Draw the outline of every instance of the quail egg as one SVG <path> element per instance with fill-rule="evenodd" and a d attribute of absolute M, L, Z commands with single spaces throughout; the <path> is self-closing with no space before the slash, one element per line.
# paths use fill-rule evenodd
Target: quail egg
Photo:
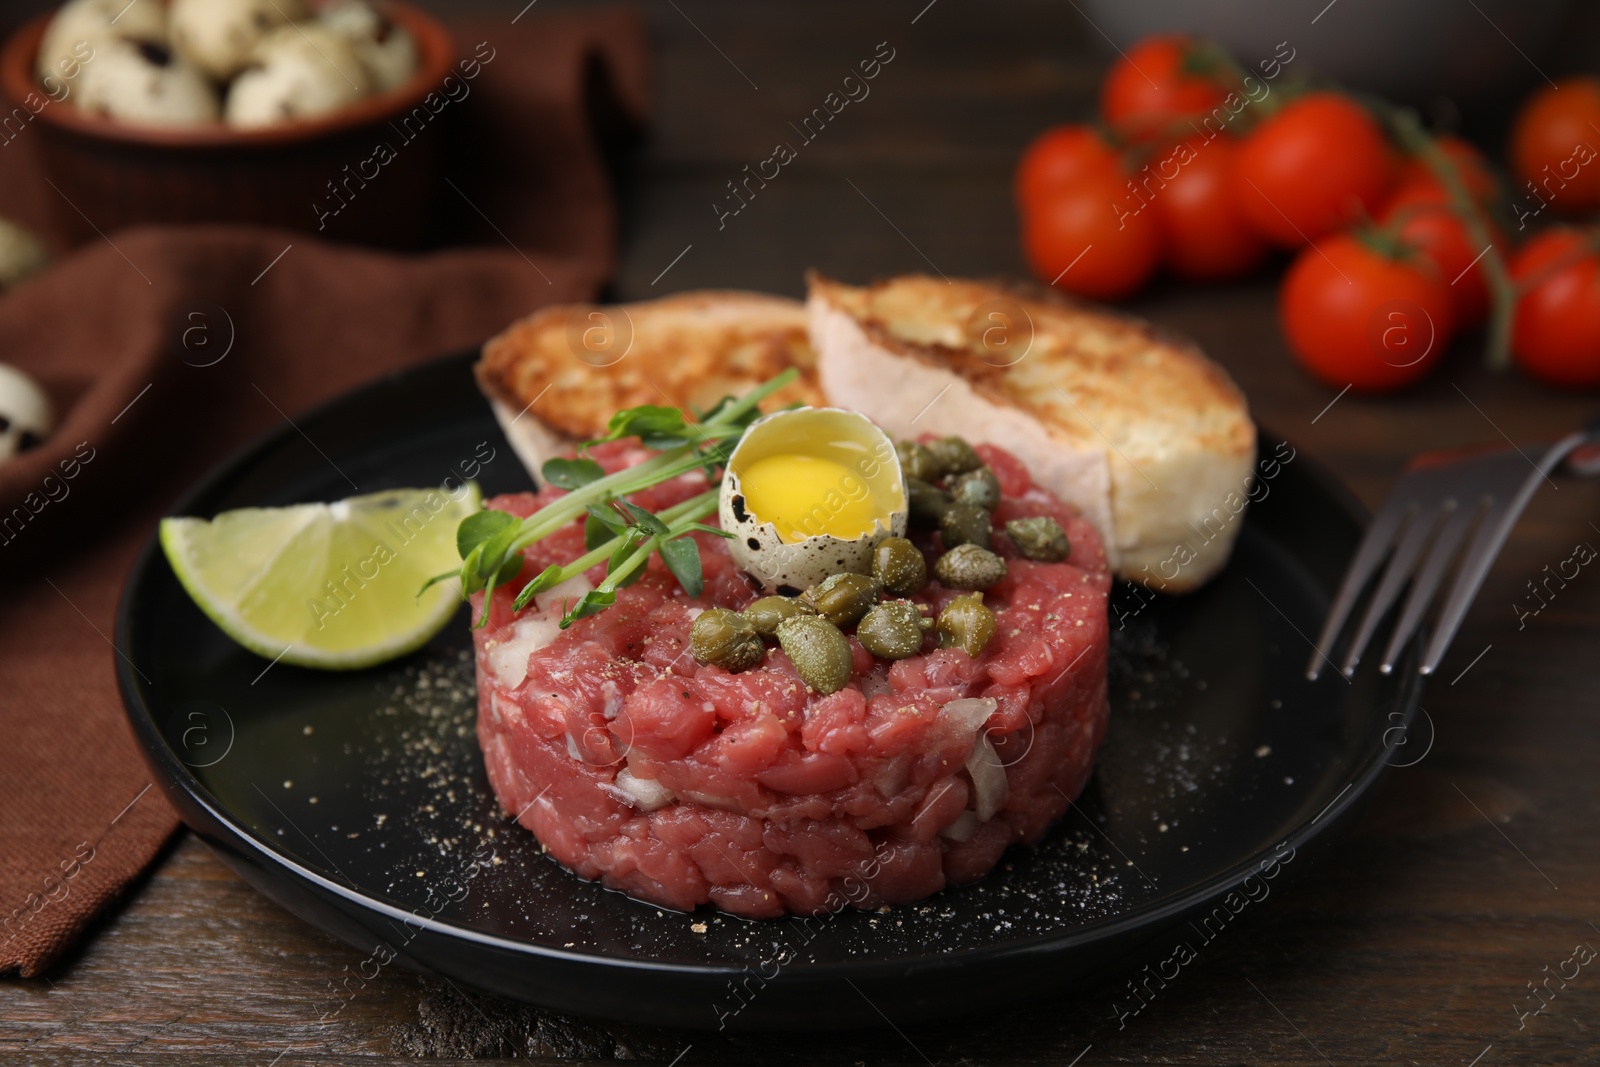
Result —
<path fill-rule="evenodd" d="M 74 79 L 109 41 L 164 43 L 167 36 L 166 9 L 158 0 L 137 0 L 131 4 L 124 0 L 69 0 L 52 18 L 41 40 L 35 62 L 36 73 L 45 89 L 54 93 L 62 82 Z"/>
<path fill-rule="evenodd" d="M 907 521 L 906 495 L 899 459 L 888 436 L 860 413 L 828 408 L 801 408 L 771 414 L 753 422 L 729 458 L 722 483 L 719 510 L 721 527 L 735 536 L 728 543 L 735 562 L 767 592 L 794 596 L 835 573 L 870 573 L 873 549 L 884 538 L 904 535 Z"/>
<path fill-rule="evenodd" d="M 267 35 L 256 48 L 252 64 L 231 84 L 226 105 L 226 121 L 236 127 L 257 127 L 313 117 L 340 109 L 371 94 L 371 78 L 345 39 L 326 26 L 308 23 L 282 27 Z"/>
<path fill-rule="evenodd" d="M 338 0 L 322 9 L 317 16 L 320 22 L 345 38 L 370 75 L 376 92 L 387 92 L 405 83 L 417 71 L 418 53 L 416 42 L 408 32 L 388 19 L 364 0 Z"/>
<path fill-rule="evenodd" d="M 170 12 L 170 35 L 173 46 L 187 61 L 218 82 L 226 82 L 240 72 L 251 60 L 256 47 L 273 31 L 307 14 L 303 0 L 173 0 Z M 138 0 L 143 5 L 153 0 Z"/>
<path fill-rule="evenodd" d="M 0 290 L 15 285 L 43 269 L 49 258 L 45 248 L 35 235 L 25 228 L 7 219 L 0 218 Z"/>
<path fill-rule="evenodd" d="M 201 74 L 159 43 L 118 41 L 102 43 L 93 61 L 85 66 L 76 103 L 84 111 L 96 112 L 129 123 L 169 126 L 214 122 L 219 117 L 220 105 L 214 89 Z"/>
<path fill-rule="evenodd" d="M 6 364 L 0 364 L 0 464 L 42 442 L 54 430 L 55 420 L 53 408 L 46 393 L 33 379 L 21 371 Z"/>

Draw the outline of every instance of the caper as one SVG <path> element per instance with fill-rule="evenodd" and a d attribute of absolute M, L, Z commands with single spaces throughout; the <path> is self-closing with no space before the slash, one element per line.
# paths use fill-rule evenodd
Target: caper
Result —
<path fill-rule="evenodd" d="M 1007 573 L 1005 561 L 992 552 L 973 544 L 964 544 L 947 552 L 938 559 L 935 565 L 935 574 L 941 584 L 949 588 L 972 590 L 986 589 L 1003 579 Z"/>
<path fill-rule="evenodd" d="M 872 563 L 873 575 L 888 592 L 900 596 L 912 596 L 921 590 L 927 579 L 927 566 L 921 552 L 906 538 L 891 537 L 883 540 L 875 547 Z"/>
<path fill-rule="evenodd" d="M 742 671 L 758 664 L 764 656 L 765 648 L 751 623 L 738 612 L 721 608 L 712 608 L 704 611 L 693 621 L 691 632 L 691 648 L 696 659 L 703 664 L 718 666 L 732 672 Z"/>
<path fill-rule="evenodd" d="M 748 605 L 742 613 L 761 637 L 775 638 L 777 627 L 786 619 L 800 614 L 808 615 L 815 614 L 815 609 L 809 604 L 795 597 L 770 596 L 760 598 Z"/>
<path fill-rule="evenodd" d="M 977 469 L 983 465 L 983 460 L 966 440 L 958 436 L 945 436 L 926 446 L 943 474 L 949 475 L 958 474 Z"/>
<path fill-rule="evenodd" d="M 915 605 L 905 600 L 883 602 L 868 612 L 858 625 L 856 633 L 862 645 L 876 657 L 893 660 L 904 659 L 921 651 L 924 632 L 934 627 L 934 620 L 922 616 Z"/>
<path fill-rule="evenodd" d="M 939 465 L 928 448 L 918 442 L 910 440 L 903 440 L 895 442 L 895 449 L 898 456 L 903 474 L 908 478 L 913 478 L 926 482 L 931 482 L 937 479 L 941 473 Z"/>
<path fill-rule="evenodd" d="M 796 615 L 785 620 L 778 626 L 777 637 L 784 652 L 789 656 L 801 678 L 811 688 L 824 695 L 838 691 L 848 683 L 852 672 L 852 653 L 847 640 L 839 628 L 822 616 Z"/>
<path fill-rule="evenodd" d="M 949 487 L 953 502 L 959 504 L 969 504 L 991 510 L 997 506 L 1000 500 L 1000 487 L 997 477 L 989 467 L 984 466 L 975 470 L 960 474 L 950 480 Z"/>
<path fill-rule="evenodd" d="M 992 541 L 990 512 L 974 504 L 953 504 L 945 510 L 940 520 L 940 528 L 945 549 L 949 550 L 965 544 L 973 544 L 985 549 L 990 548 Z"/>
<path fill-rule="evenodd" d="M 1059 562 L 1068 558 L 1071 550 L 1070 542 L 1060 525 L 1047 515 L 1009 521 L 1005 527 L 1006 532 L 1021 554 L 1028 559 L 1043 562 Z"/>
<path fill-rule="evenodd" d="M 875 578 L 850 572 L 832 575 L 819 584 L 808 589 L 802 595 L 802 599 L 818 614 L 837 626 L 846 626 L 855 623 L 877 602 L 881 587 Z"/>
<path fill-rule="evenodd" d="M 976 592 L 956 597 L 939 614 L 936 629 L 940 648 L 959 648 L 976 659 L 983 652 L 996 631 L 996 619 L 994 613 L 982 603 L 982 592 Z"/>
<path fill-rule="evenodd" d="M 950 495 L 941 489 L 925 481 L 909 476 L 906 480 L 909 518 L 912 524 L 921 527 L 933 527 L 938 525 L 942 516 L 952 501 Z"/>

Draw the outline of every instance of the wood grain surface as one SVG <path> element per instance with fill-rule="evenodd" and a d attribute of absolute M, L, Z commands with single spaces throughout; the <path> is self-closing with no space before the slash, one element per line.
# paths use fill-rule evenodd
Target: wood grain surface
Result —
<path fill-rule="evenodd" d="M 1582 943 L 1600 944 L 1600 572 L 1585 570 L 1522 627 L 1512 607 L 1530 581 L 1585 540 L 1600 546 L 1600 483 L 1564 478 L 1535 496 L 1424 701 L 1433 736 L 1425 757 L 1387 778 L 1358 826 L 1295 885 L 1246 915 L 1125 1026 L 1110 1014 L 1111 983 L 944 1027 L 893 1027 L 842 1037 L 735 1038 L 621 1028 L 553 1016 L 390 969 L 326 1024 L 318 1016 L 332 980 L 361 956 L 281 911 L 230 873 L 185 835 L 79 951 L 43 979 L 0 981 L 0 1061 L 34 1064 L 389 1064 L 473 1058 L 572 1063 L 632 1059 L 681 1064 L 1273 1064 L 1578 1064 L 1600 1059 L 1600 963 L 1547 982 Z M 625 256 L 615 295 L 628 300 L 698 286 L 738 286 L 798 295 L 808 266 L 852 281 L 909 269 L 978 276 L 1022 273 L 1008 183 L 1016 152 L 1043 125 L 1087 116 L 1105 59 L 1103 43 L 1072 6 L 1041 2 L 760 5 L 706 0 L 650 3 L 659 51 L 660 122 L 627 174 Z M 1370 507 L 1379 503 L 1408 455 L 1468 443 L 1548 440 L 1590 418 L 1600 402 L 1485 372 L 1469 338 L 1420 389 L 1397 398 L 1336 397 L 1292 367 L 1276 329 L 1272 274 L 1237 286 L 1153 289 L 1130 309 L 1194 337 L 1237 378 L 1262 424 L 1335 470 Z M 726 184 L 795 136 L 790 128 L 885 40 L 895 50 L 866 99 L 849 107 L 737 216 L 717 220 Z M 1298 4 L 1286 37 L 1308 30 Z M 479 8 L 516 15 L 522 0 Z"/>

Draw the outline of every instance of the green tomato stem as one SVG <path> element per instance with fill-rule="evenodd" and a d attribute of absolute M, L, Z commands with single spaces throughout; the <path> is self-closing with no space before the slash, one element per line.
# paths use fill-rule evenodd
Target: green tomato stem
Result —
<path fill-rule="evenodd" d="M 1422 160 L 1448 192 L 1454 213 L 1462 220 L 1474 242 L 1486 249 L 1481 260 L 1491 296 L 1491 309 L 1487 332 L 1486 361 L 1491 370 L 1503 370 L 1510 366 L 1510 344 L 1517 294 L 1504 258 L 1496 246 L 1486 217 L 1466 186 L 1457 165 L 1422 128 L 1413 112 L 1394 108 L 1389 114 L 1391 124 L 1404 148 Z"/>

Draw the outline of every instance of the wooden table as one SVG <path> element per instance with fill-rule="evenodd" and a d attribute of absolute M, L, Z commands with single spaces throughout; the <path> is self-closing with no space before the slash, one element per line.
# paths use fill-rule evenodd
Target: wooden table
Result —
<path fill-rule="evenodd" d="M 1600 484 L 1564 479 L 1535 497 L 1424 702 L 1435 736 L 1425 759 L 1388 777 L 1359 827 L 1305 880 L 1249 916 L 1123 1029 L 1109 1016 L 1107 995 L 1072 995 L 947 1027 L 775 1040 L 635 1031 L 564 1020 L 460 991 L 442 981 L 389 972 L 326 1025 L 313 1005 L 358 954 L 278 910 L 184 835 L 83 948 L 43 980 L 0 982 L 0 1060 L 31 1064 L 402 1063 L 416 1056 L 581 1060 L 636 1057 L 683 1064 L 930 1063 L 1438 1064 L 1587 1063 L 1600 1056 L 1600 964 L 1548 983 L 1544 1013 L 1519 1021 L 1531 991 L 1585 943 L 1600 946 L 1600 726 L 1596 725 L 1600 574 L 1585 571 L 1521 629 L 1512 607 L 1530 581 L 1585 540 L 1600 546 Z M 1007 181 L 1016 152 L 1044 124 L 1086 115 L 1103 62 L 1098 39 L 1068 4 L 1008 2 L 990 23 L 973 3 L 898 4 L 864 13 L 839 0 L 775 10 L 724 0 L 651 5 L 660 52 L 660 120 L 626 193 L 627 238 L 616 296 L 631 299 L 697 286 L 742 286 L 798 295 L 808 266 L 852 280 L 917 269 L 974 276 L 1022 273 Z M 1380 501 L 1406 456 L 1425 448 L 1554 436 L 1593 414 L 1593 401 L 1487 373 L 1466 344 L 1421 388 L 1400 398 L 1335 397 L 1291 366 L 1274 323 L 1274 278 L 1239 285 L 1153 291 L 1132 309 L 1195 337 L 1238 378 L 1261 421 L 1337 471 L 1370 506 Z M 883 40 L 895 51 L 865 100 L 850 106 L 740 213 L 720 228 L 713 203 L 747 163 L 753 165 Z"/>

